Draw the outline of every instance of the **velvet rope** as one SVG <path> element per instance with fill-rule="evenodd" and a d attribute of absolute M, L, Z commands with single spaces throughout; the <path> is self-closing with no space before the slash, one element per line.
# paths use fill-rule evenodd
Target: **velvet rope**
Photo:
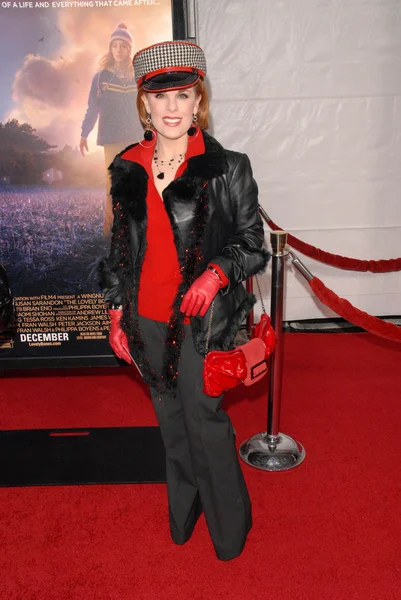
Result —
<path fill-rule="evenodd" d="M 374 317 L 363 311 L 354 307 L 350 302 L 338 296 L 324 285 L 322 281 L 315 276 L 309 282 L 310 286 L 320 301 L 346 320 L 378 336 L 395 341 L 401 342 L 401 328 L 393 324 Z"/>
<path fill-rule="evenodd" d="M 315 247 L 297 238 L 288 233 L 288 244 L 295 248 L 295 249 L 309 257 L 331 266 L 346 270 L 379 273 L 401 271 L 401 258 L 385 260 L 361 260 L 333 254 Z M 271 229 L 281 231 L 283 229 L 278 226 L 269 218 L 267 222 Z"/>

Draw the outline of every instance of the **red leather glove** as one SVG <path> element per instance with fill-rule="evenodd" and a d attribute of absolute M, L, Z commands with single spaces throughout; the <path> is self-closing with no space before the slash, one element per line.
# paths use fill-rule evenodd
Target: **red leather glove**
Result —
<path fill-rule="evenodd" d="M 120 322 L 122 317 L 122 310 L 114 309 L 109 310 L 110 321 L 110 325 L 109 342 L 113 350 L 117 357 L 131 364 L 132 360 L 129 351 L 128 341 L 125 333 L 122 331 Z"/>
<path fill-rule="evenodd" d="M 179 310 L 187 315 L 186 316 L 199 316 L 203 317 L 207 311 L 214 298 L 220 289 L 221 285 L 221 281 L 218 275 L 213 271 L 207 268 L 194 282 L 184 296 Z"/>

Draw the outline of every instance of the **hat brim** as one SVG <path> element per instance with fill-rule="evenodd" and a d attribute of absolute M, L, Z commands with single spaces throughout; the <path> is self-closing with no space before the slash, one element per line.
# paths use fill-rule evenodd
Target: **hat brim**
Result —
<path fill-rule="evenodd" d="M 143 85 L 144 91 L 153 92 L 181 89 L 188 87 L 191 87 L 197 83 L 201 76 L 197 73 L 184 71 L 170 71 L 172 72 L 163 73 L 155 76 L 144 82 Z"/>

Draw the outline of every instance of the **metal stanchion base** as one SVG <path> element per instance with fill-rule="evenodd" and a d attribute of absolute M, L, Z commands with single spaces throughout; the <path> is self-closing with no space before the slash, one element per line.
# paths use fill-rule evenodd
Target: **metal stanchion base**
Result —
<path fill-rule="evenodd" d="M 256 435 L 242 443 L 239 449 L 240 457 L 249 465 L 265 471 L 280 471 L 292 469 L 300 464 L 305 459 L 305 450 L 301 444 L 287 435 L 280 433 L 276 436 L 269 435 L 265 432 Z"/>

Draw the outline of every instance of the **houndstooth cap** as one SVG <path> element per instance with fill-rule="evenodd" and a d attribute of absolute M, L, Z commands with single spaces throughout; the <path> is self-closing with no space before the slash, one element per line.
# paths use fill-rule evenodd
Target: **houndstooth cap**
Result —
<path fill-rule="evenodd" d="M 197 45 L 191 42 L 183 41 L 172 41 L 159 43 L 138 51 L 133 58 L 135 77 L 138 87 L 142 85 L 145 90 L 152 92 L 185 88 L 194 85 L 200 78 L 204 78 L 206 74 L 206 60 L 203 50 Z"/>

